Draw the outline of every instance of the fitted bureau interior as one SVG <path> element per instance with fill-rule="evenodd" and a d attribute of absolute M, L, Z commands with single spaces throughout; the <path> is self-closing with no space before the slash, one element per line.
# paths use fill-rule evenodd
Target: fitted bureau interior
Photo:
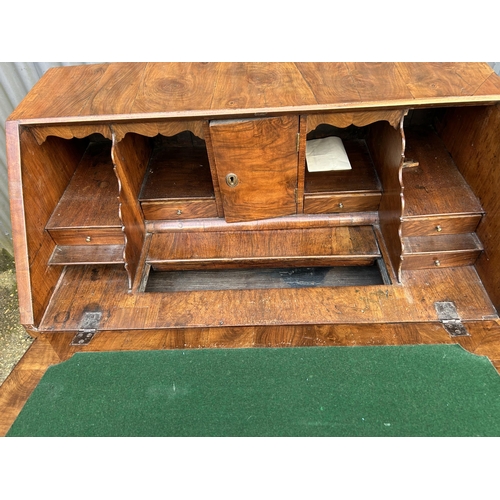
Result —
<path fill-rule="evenodd" d="M 84 311 L 97 302 L 109 313 L 107 328 L 119 328 L 120 320 L 112 310 L 111 301 L 120 303 L 136 296 L 140 328 L 170 327 L 180 322 L 164 311 L 148 323 L 146 308 L 157 310 L 184 299 L 189 310 L 206 301 L 214 303 L 263 299 L 255 293 L 272 293 L 271 309 L 279 307 L 283 291 L 332 290 L 341 310 L 364 293 L 384 293 L 388 302 L 369 315 L 366 308 L 343 318 L 355 321 L 386 321 L 398 313 L 398 320 L 416 321 L 429 316 L 432 303 L 451 296 L 464 305 L 472 292 L 476 295 L 474 307 L 485 316 L 496 314 L 489 295 L 494 288 L 489 282 L 491 231 L 495 224 L 495 199 L 482 191 L 489 175 L 477 176 L 479 163 L 483 169 L 489 153 L 476 135 L 497 108 L 490 106 L 400 110 L 401 121 L 378 119 L 359 124 L 354 118 L 345 126 L 338 126 L 340 113 L 307 128 L 308 115 L 301 116 L 203 121 L 195 131 L 175 127 L 176 134 L 145 135 L 131 131 L 118 140 L 92 133 L 80 139 L 65 139 L 51 135 L 37 145 L 25 130 L 24 168 L 33 168 L 25 152 L 30 149 L 47 163 L 60 186 L 58 199 L 42 200 L 41 218 L 45 217 L 39 239 L 50 271 L 57 278 L 40 299 L 39 328 L 76 329 Z M 307 141 L 331 136 L 342 138 L 352 169 L 310 173 L 304 155 Z M 77 296 L 90 287 L 100 300 L 72 306 L 68 294 Z M 428 303 L 422 311 L 410 311 L 407 300 Z M 430 290 L 422 300 L 428 282 L 441 282 L 440 291 Z M 466 146 L 473 139 L 479 145 L 472 160 Z M 185 324 L 197 324 L 196 314 L 186 313 Z M 228 323 L 243 324 L 250 320 L 232 318 Z M 314 320 L 314 311 L 307 312 L 305 322 Z"/>

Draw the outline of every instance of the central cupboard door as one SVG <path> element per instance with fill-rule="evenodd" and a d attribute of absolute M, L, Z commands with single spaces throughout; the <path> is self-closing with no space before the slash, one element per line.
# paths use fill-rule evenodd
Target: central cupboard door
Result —
<path fill-rule="evenodd" d="M 294 214 L 297 212 L 296 196 L 298 163 L 297 141 L 299 128 L 299 120 L 297 116 L 287 116 L 256 119 L 250 119 L 215 121 L 210 121 L 210 135 L 226 222 L 237 222 L 257 220 Z"/>

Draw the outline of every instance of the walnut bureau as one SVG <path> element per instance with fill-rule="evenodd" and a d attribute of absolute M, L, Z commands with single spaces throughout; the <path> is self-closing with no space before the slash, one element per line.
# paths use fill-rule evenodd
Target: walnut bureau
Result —
<path fill-rule="evenodd" d="M 184 330 L 199 333 L 195 343 L 185 338 L 175 346 L 255 345 L 255 332 L 268 328 L 284 331 L 340 325 L 348 329 L 378 326 L 427 324 L 447 330 L 450 335 L 467 335 L 466 322 L 497 324 L 500 299 L 500 79 L 486 63 L 112 63 L 49 69 L 8 119 L 6 128 L 12 222 L 21 322 L 34 337 L 48 333 L 70 335 L 76 344 L 86 344 L 96 332 L 130 335 Z M 306 165 L 306 141 L 333 136 L 342 138 L 352 169 L 310 173 Z M 203 341 L 203 336 L 219 335 L 218 341 Z M 259 345 L 280 345 L 271 339 Z"/>

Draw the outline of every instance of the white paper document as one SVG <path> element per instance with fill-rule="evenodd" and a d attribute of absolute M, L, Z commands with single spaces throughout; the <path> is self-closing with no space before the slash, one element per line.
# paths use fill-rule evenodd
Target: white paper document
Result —
<path fill-rule="evenodd" d="M 352 168 L 341 139 L 338 137 L 329 137 L 325 138 L 306 141 L 306 157 L 307 167 L 309 172 L 331 171 L 340 170 L 349 170 Z"/>

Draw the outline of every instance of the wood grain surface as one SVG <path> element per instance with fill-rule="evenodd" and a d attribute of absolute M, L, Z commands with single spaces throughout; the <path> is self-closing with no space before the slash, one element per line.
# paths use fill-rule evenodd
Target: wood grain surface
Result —
<path fill-rule="evenodd" d="M 58 288 L 53 296 L 39 329 L 41 331 L 77 330 L 84 311 L 100 310 L 103 314 L 101 329 L 123 329 L 124 325 L 138 329 L 189 327 L 295 324 L 378 323 L 436 321 L 434 303 L 445 300 L 454 301 L 463 320 L 479 320 L 496 316 L 496 312 L 473 266 L 410 271 L 402 271 L 404 286 L 397 284 L 378 286 L 336 288 L 220 291 L 198 292 L 184 292 L 168 294 L 140 293 L 128 294 L 126 271 L 116 266 L 89 266 L 67 266 Z"/>
<path fill-rule="evenodd" d="M 111 141 L 93 143 L 89 145 L 81 159 L 75 172 L 46 225 L 48 230 L 94 227 L 95 228 L 121 228 L 118 207 L 118 199 L 119 189 L 111 158 Z"/>
<path fill-rule="evenodd" d="M 27 123 L 75 122 L 138 119 L 205 117 L 250 116 L 263 110 L 268 113 L 282 113 L 294 108 L 300 111 L 320 112 L 327 110 L 386 108 L 394 106 L 405 107 L 454 102 L 491 102 L 499 100 L 500 80 L 486 63 L 212 63 L 120 63 L 89 65 L 49 69 L 9 118 Z M 63 98 L 69 94 L 75 96 L 70 100 Z"/>
<path fill-rule="evenodd" d="M 368 226 L 304 229 L 290 229 L 285 232 L 280 230 L 232 232 L 211 232 L 207 233 L 193 232 L 158 233 L 153 235 L 146 262 L 155 265 L 162 264 L 163 270 L 167 267 L 180 269 L 185 268 L 211 268 L 222 265 L 240 267 L 260 265 L 284 265 L 290 261 L 294 263 L 304 262 L 308 265 L 320 261 L 327 265 L 335 262 L 339 265 L 351 265 L 371 263 L 380 255 L 372 228 Z"/>
<path fill-rule="evenodd" d="M 430 128 L 405 130 L 406 145 L 405 156 L 419 162 L 418 167 L 403 170 L 403 178 L 405 202 L 404 217 L 444 214 L 477 214 L 483 211 L 478 199 L 459 171 L 453 160 L 440 139 Z"/>
<path fill-rule="evenodd" d="M 297 212 L 296 198 L 298 161 L 297 138 L 299 131 L 299 117 L 284 117 L 243 120 L 216 121 L 211 123 L 210 132 L 214 154 L 219 186 L 222 196 L 225 220 L 229 222 L 236 222 L 256 220 L 293 214 Z M 231 187 L 226 181 L 227 175 L 236 175 L 238 180 L 237 185 Z"/>

